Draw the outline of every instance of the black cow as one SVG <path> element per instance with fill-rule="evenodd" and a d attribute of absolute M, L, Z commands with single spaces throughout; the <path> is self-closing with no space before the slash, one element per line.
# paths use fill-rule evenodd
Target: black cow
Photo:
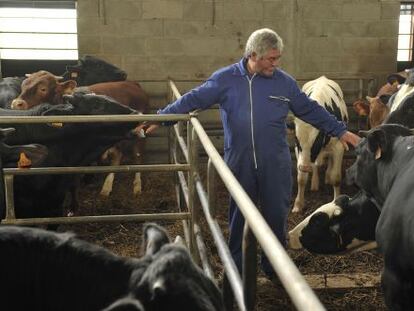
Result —
<path fill-rule="evenodd" d="M 8 108 L 8 110 L 11 106 L 11 102 L 21 93 L 21 87 L 22 81 L 26 78 L 22 77 L 6 77 L 0 79 L 0 108 Z"/>
<path fill-rule="evenodd" d="M 48 155 L 48 150 L 45 146 L 38 144 L 19 145 L 15 145 L 11 146 L 4 143 L 5 138 L 16 130 L 12 128 L 0 128 L 0 167 L 9 168 L 14 167 L 25 168 L 35 166 L 40 166 Z M 5 195 L 4 190 L 3 183 L 0 183 L 0 219 L 5 217 Z M 3 181 L 3 173 L 0 169 L 0 180 Z"/>
<path fill-rule="evenodd" d="M 304 248 L 311 252 L 321 254 L 333 254 L 351 252 L 365 250 L 376 247 L 375 238 L 375 228 L 380 214 L 379 210 L 373 202 L 362 191 L 351 198 L 345 195 L 338 196 L 335 200 L 320 207 L 289 232 L 289 247 L 293 249 L 300 249 Z"/>
<path fill-rule="evenodd" d="M 124 81 L 127 77 L 127 73 L 123 70 L 105 61 L 94 56 L 86 55 L 79 59 L 76 65 L 66 65 L 66 71 L 63 75 L 64 80 L 75 80 L 78 86 L 88 86 L 94 84 L 103 82 L 118 81 Z"/>
<path fill-rule="evenodd" d="M 203 274 L 202 270 L 195 265 L 185 247 L 169 243 L 169 239 L 164 229 L 155 224 L 145 224 L 144 229 L 145 239 L 143 247 L 147 250 L 143 258 L 137 259 L 118 256 L 99 246 L 81 240 L 68 233 L 56 233 L 38 229 L 9 226 L 0 226 L 0 273 L 2 280 L 0 284 L 0 298 L 2 309 L 10 311 L 30 310 L 34 311 L 57 310 L 61 311 L 104 310 L 139 310 L 144 311 L 169 310 L 192 311 L 220 311 L 224 309 L 220 292 L 213 282 Z"/>
<path fill-rule="evenodd" d="M 49 167 L 70 166 L 68 167 L 85 166 L 97 161 L 102 153 L 115 143 L 125 138 L 136 125 L 136 122 L 108 123 L 83 123 L 79 124 L 69 123 L 56 127 L 48 124 L 6 124 L 16 128 L 16 132 L 7 137 L 5 142 L 9 144 L 41 143 L 47 146 L 49 153 L 40 166 Z M 31 176 L 15 176 L 14 195 L 16 211 L 16 216 L 20 218 L 27 217 L 50 217 L 63 215 L 63 204 L 66 192 L 72 189 L 74 180 L 72 175 L 35 175 Z M 79 94 L 80 95 L 64 97 L 68 103 L 61 105 L 53 105 L 44 104 L 27 111 L 16 111 L 12 113 L 27 113 L 31 115 L 35 112 L 41 111 L 40 115 L 63 114 L 127 114 L 136 113 L 136 111 L 120 104 L 104 96 Z M 74 196 L 75 201 L 70 209 L 77 208 L 76 195 Z"/>
<path fill-rule="evenodd" d="M 386 124 L 369 131 L 367 137 L 361 140 L 355 151 L 357 156 L 356 162 L 347 170 L 347 176 L 348 182 L 353 183 L 363 190 L 380 209 L 380 215 L 376 227 L 376 240 L 380 250 L 384 256 L 384 267 L 382 275 L 382 283 L 385 295 L 385 301 L 388 307 L 393 310 L 414 310 L 414 224 L 413 220 L 414 214 L 413 206 L 414 202 L 414 137 L 409 129 L 400 125 Z"/>

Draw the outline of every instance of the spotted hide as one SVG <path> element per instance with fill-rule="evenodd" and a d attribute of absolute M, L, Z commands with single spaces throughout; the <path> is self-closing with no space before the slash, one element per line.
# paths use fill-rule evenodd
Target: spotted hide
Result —
<path fill-rule="evenodd" d="M 338 196 L 335 200 L 320 207 L 307 217 L 289 232 L 289 248 L 294 249 L 300 249 L 304 248 L 312 253 L 325 254 L 334 254 L 352 252 L 370 249 L 376 247 L 375 238 L 375 229 L 379 216 L 379 209 L 362 191 L 351 198 L 345 195 Z"/>
<path fill-rule="evenodd" d="M 319 188 L 319 172 L 318 168 L 327 160 L 327 168 L 325 176 L 325 183 L 332 185 L 334 189 L 334 197 L 338 196 L 340 192 L 341 170 L 344 148 L 341 142 L 335 137 L 331 137 L 307 123 L 296 117 L 294 121 L 295 125 L 296 145 L 295 149 L 297 161 L 297 178 L 298 190 L 292 212 L 298 212 L 303 209 L 305 197 L 305 189 L 307 182 L 309 173 L 312 171 L 311 190 L 316 192 Z M 337 83 L 328 79 L 324 76 L 315 80 L 307 82 L 302 89 L 308 96 L 322 106 L 337 118 L 337 120 L 347 122 L 348 118 L 347 109 L 343 97 L 343 92 Z"/>
<path fill-rule="evenodd" d="M 395 124 L 384 124 L 369 131 L 366 138 L 362 139 L 355 150 L 357 158 L 353 165 L 346 172 L 348 182 L 356 185 L 369 196 L 372 201 L 376 202 L 380 212 L 376 227 L 375 236 L 380 251 L 384 257 L 384 266 L 382 276 L 382 283 L 386 304 L 390 310 L 414 310 L 414 304 L 414 213 L 413 207 L 414 201 L 414 137 L 408 128 Z"/>

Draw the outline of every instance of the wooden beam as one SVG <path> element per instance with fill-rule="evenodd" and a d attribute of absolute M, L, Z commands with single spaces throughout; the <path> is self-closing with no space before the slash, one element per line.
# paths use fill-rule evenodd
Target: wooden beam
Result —
<path fill-rule="evenodd" d="M 312 289 L 340 289 L 359 288 L 363 288 L 380 287 L 380 273 L 353 273 L 351 274 L 320 274 L 304 275 L 305 280 L 306 280 Z M 260 284 L 271 283 L 271 281 L 263 277 L 258 277 L 258 287 Z"/>

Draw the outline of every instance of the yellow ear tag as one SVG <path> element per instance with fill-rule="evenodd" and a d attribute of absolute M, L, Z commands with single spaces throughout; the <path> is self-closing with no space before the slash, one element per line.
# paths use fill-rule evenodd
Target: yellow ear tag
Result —
<path fill-rule="evenodd" d="M 19 158 L 18 162 L 17 164 L 18 168 L 28 168 L 30 167 L 32 163 L 30 159 L 26 156 L 24 152 L 21 152 Z"/>
<path fill-rule="evenodd" d="M 63 123 L 59 122 L 53 122 L 55 123 L 50 123 L 50 126 L 53 127 L 58 128 L 62 128 L 63 127 Z"/>
<path fill-rule="evenodd" d="M 375 158 L 377 161 L 380 157 L 381 159 L 381 149 L 379 148 L 378 147 L 375 153 Z"/>
<path fill-rule="evenodd" d="M 71 78 L 77 78 L 78 76 L 78 72 L 71 72 Z"/>

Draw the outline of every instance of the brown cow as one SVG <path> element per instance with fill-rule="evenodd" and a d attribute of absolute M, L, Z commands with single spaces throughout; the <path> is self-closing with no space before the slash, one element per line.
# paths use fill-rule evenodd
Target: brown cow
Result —
<path fill-rule="evenodd" d="M 353 103 L 353 107 L 358 116 L 368 116 L 369 127 L 373 128 L 381 124 L 388 115 L 390 111 L 389 107 L 387 105 L 389 99 L 392 95 L 398 91 L 400 85 L 404 82 L 407 77 L 407 71 L 403 71 L 401 72 L 392 74 L 387 77 L 387 83 L 381 87 L 376 96 L 374 97 L 367 96 L 366 99 L 368 103 L 361 99 L 359 99 Z"/>
<path fill-rule="evenodd" d="M 120 103 L 143 113 L 148 109 L 149 98 L 137 82 L 129 81 L 106 82 L 84 87 L 76 88 L 76 83 L 73 79 L 63 82 L 58 81 L 62 78 L 56 76 L 49 72 L 45 71 L 40 71 L 30 75 L 22 84 L 22 93 L 12 103 L 12 109 L 27 109 L 45 102 L 56 104 L 62 103 L 63 99 L 63 95 L 78 92 L 94 93 L 100 95 L 105 95 L 114 99 Z M 126 159 L 126 152 L 131 159 L 127 162 L 134 164 L 138 164 L 142 163 L 142 159 L 144 146 L 144 139 L 137 137 L 137 139 L 121 141 L 104 153 L 102 159 L 108 161 L 109 159 L 111 165 L 120 165 L 122 161 Z M 112 190 L 114 177 L 114 173 L 110 173 L 106 178 L 100 194 L 104 196 L 109 196 Z M 141 182 L 140 173 L 136 172 L 132 191 L 136 194 L 141 193 Z"/>

